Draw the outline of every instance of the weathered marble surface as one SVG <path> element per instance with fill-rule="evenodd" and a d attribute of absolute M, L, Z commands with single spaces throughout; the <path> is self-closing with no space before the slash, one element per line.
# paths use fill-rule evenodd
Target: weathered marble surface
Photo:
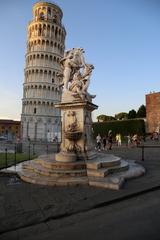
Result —
<path fill-rule="evenodd" d="M 10 168 L 4 171 L 12 173 L 17 171 L 22 180 L 32 183 L 37 184 L 55 186 L 83 185 L 87 185 L 106 188 L 109 189 L 118 190 L 123 187 L 125 180 L 132 178 L 136 178 L 141 176 L 145 174 L 145 170 L 143 166 L 137 163 L 133 160 L 124 160 L 119 157 L 109 154 L 98 154 L 98 157 L 96 159 L 87 161 L 79 161 L 67 163 L 58 162 L 54 160 L 54 155 L 45 155 L 41 156 L 34 160 L 19 164 L 19 166 Z"/>

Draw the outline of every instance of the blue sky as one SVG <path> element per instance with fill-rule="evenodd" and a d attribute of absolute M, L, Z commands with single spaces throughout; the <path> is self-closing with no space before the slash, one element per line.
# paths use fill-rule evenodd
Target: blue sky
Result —
<path fill-rule="evenodd" d="M 151 91 L 159 92 L 160 84 L 160 0 L 83 0 L 79 1 L 71 0 L 57 0 L 56 2 L 61 8 L 64 14 L 63 19 L 63 23 L 67 31 L 66 44 L 66 49 L 74 47 L 83 47 L 85 50 L 85 56 L 86 62 L 91 63 L 95 66 L 91 80 L 89 92 L 97 95 L 93 102 L 100 107 L 93 114 L 94 121 L 99 114 L 113 115 L 120 112 L 127 112 L 132 109 L 137 110 L 141 104 L 145 104 L 145 95 Z M 30 0 L 6 0 L 1 2 L 0 29 L 1 32 L 0 37 L 0 99 L 0 118 L 20 119 L 21 109 L 21 102 L 23 90 L 25 59 L 27 35 L 26 32 L 28 22 L 32 19 L 32 5 L 38 1 Z"/>

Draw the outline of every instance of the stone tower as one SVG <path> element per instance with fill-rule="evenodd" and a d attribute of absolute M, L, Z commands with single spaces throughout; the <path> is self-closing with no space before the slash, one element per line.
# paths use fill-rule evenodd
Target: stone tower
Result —
<path fill-rule="evenodd" d="M 25 76 L 23 88 L 22 111 L 21 119 L 22 127 L 22 140 L 24 141 L 28 139 L 35 141 L 50 141 L 60 132 L 60 111 L 54 107 L 54 104 L 59 102 L 61 99 L 61 90 L 59 86 L 61 79 L 57 76 L 61 73 L 60 60 L 64 53 L 64 47 L 66 33 L 65 29 L 61 22 L 63 14 L 61 9 L 56 4 L 47 2 L 38 2 L 33 7 L 33 20 L 29 22 L 28 26 L 27 47 L 25 72 Z"/>

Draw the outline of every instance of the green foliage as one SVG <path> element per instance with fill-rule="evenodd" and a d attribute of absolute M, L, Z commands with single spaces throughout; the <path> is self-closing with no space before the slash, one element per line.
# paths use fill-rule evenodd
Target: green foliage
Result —
<path fill-rule="evenodd" d="M 107 135 L 109 130 L 113 130 L 112 131 L 114 137 L 117 133 L 119 133 L 123 136 L 127 136 L 129 134 L 131 135 L 136 134 L 141 135 L 141 136 L 145 134 L 145 125 L 144 120 L 138 119 L 134 119 L 132 120 L 121 120 L 117 121 L 101 122 L 97 122 L 93 123 L 93 127 L 94 137 L 96 137 L 99 132 L 101 136 Z"/>
<path fill-rule="evenodd" d="M 124 112 L 119 112 L 121 113 L 115 114 L 115 118 L 118 120 L 123 120 L 128 119 L 128 113 Z"/>
<path fill-rule="evenodd" d="M 146 107 L 143 105 L 141 105 L 138 110 L 137 113 L 137 118 L 145 118 L 146 116 Z"/>
<path fill-rule="evenodd" d="M 101 115 L 97 116 L 98 123 L 99 122 L 104 122 L 114 120 L 116 119 L 112 116 L 102 115 Z"/>
<path fill-rule="evenodd" d="M 133 109 L 129 111 L 128 115 L 128 119 L 132 119 L 136 118 L 136 111 Z"/>

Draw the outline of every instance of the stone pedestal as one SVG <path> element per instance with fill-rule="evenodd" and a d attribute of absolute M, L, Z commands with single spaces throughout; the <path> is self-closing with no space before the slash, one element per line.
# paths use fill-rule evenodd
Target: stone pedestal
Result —
<path fill-rule="evenodd" d="M 62 125 L 62 138 L 61 149 L 60 153 L 56 154 L 55 159 L 60 162 L 74 162 L 80 160 L 88 160 L 92 159 L 96 157 L 96 152 L 94 151 L 94 147 L 92 135 L 92 120 L 91 115 L 92 111 L 98 108 L 98 106 L 88 101 L 72 101 L 68 102 L 61 102 L 60 104 L 56 104 L 55 107 L 61 109 Z"/>

